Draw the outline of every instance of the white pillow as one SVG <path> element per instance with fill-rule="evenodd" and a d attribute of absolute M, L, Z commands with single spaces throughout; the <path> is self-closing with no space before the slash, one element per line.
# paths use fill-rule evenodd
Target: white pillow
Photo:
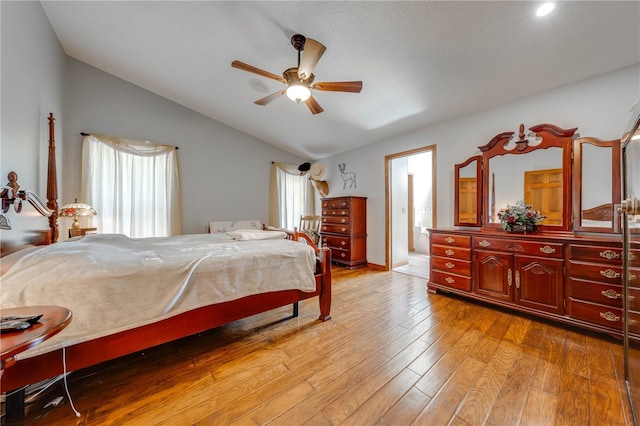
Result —
<path fill-rule="evenodd" d="M 242 221 L 209 221 L 209 233 L 223 232 L 227 232 L 242 229 L 250 229 L 261 230 L 262 226 L 261 221 L 257 220 L 246 220 Z"/>

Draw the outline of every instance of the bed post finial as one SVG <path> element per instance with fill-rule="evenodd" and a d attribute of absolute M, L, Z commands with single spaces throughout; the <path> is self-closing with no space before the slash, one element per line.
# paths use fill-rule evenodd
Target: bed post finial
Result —
<path fill-rule="evenodd" d="M 50 113 L 48 118 L 49 124 L 49 139 L 48 162 L 47 187 L 47 207 L 54 212 L 49 217 L 49 224 L 51 236 L 51 243 L 57 242 L 59 235 L 59 231 L 57 222 L 58 216 L 57 174 L 56 169 L 55 142 L 54 122 L 55 120 L 53 113 Z"/>

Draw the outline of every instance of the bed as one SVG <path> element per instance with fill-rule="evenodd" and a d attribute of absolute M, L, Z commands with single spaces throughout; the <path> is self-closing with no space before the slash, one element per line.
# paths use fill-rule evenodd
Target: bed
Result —
<path fill-rule="evenodd" d="M 299 301 L 315 297 L 319 300 L 319 321 L 330 320 L 331 292 L 330 250 L 320 249 L 304 234 L 256 229 L 151 239 L 130 239 L 122 235 L 89 234 L 57 244 L 57 210 L 50 207 L 50 246 L 27 248 L 3 258 L 1 308 L 29 305 L 59 305 L 72 309 L 73 318 L 69 326 L 55 337 L 18 355 L 14 364 L 2 371 L 1 390 L 7 393 L 7 410 L 19 400 L 22 405 L 24 386 L 71 371 L 90 366 L 279 307 L 293 304 L 295 316 Z M 48 188 L 55 187 L 55 143 L 53 139 L 53 116 L 49 115 L 50 124 Z M 82 296 L 66 293 L 71 281 L 85 282 Z M 25 194 L 3 193 L 3 204 L 10 205 Z M 113 305 L 124 311 L 126 319 L 110 320 Z M 57 207 L 57 201 L 47 191 L 47 206 Z M 132 294 L 123 291 L 123 282 L 132 282 Z M 105 295 L 111 304 L 103 305 L 99 295 Z M 32 281 L 28 287 L 13 288 L 27 281 Z M 237 284 L 241 282 L 248 284 L 240 290 Z M 121 293 L 124 299 L 114 297 Z"/>

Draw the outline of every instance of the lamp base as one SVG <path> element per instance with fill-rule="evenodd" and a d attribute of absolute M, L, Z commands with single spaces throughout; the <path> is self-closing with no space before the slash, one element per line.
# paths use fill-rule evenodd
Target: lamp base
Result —
<path fill-rule="evenodd" d="M 74 216 L 74 221 L 72 225 L 71 229 L 80 229 L 80 226 L 78 220 L 78 216 Z"/>

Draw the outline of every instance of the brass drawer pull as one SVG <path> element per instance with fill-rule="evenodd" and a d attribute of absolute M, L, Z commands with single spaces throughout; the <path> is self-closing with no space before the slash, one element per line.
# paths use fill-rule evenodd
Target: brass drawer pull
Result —
<path fill-rule="evenodd" d="M 341 241 L 341 245 L 343 245 L 343 246 L 347 244 L 347 242 L 345 241 Z"/>
<path fill-rule="evenodd" d="M 623 296 L 621 294 L 612 289 L 607 289 L 609 290 L 602 290 L 601 293 L 603 296 L 612 299 L 619 299 Z"/>
<path fill-rule="evenodd" d="M 520 276 L 519 271 L 516 271 L 515 276 L 516 288 L 520 289 Z"/>
<path fill-rule="evenodd" d="M 348 212 L 343 210 L 341 213 L 341 215 L 345 216 L 346 214 L 347 216 Z"/>
<path fill-rule="evenodd" d="M 455 242 L 455 239 L 451 237 L 447 237 L 445 240 L 446 242 L 451 244 L 451 243 Z"/>
<path fill-rule="evenodd" d="M 452 250 L 451 249 L 447 249 L 445 252 L 445 254 L 448 254 L 446 255 L 451 256 L 455 254 L 456 253 Z"/>
<path fill-rule="evenodd" d="M 613 313 L 609 311 L 605 312 L 601 312 L 600 314 L 601 318 L 611 322 L 615 322 L 620 321 L 621 318 Z"/>
<path fill-rule="evenodd" d="M 620 254 L 615 252 L 611 250 L 605 250 L 599 253 L 600 257 L 605 258 L 610 260 L 612 259 L 616 259 L 620 258 Z"/>
<path fill-rule="evenodd" d="M 611 269 L 606 269 L 608 270 L 602 270 L 600 271 L 600 275 L 602 275 L 604 277 L 613 279 L 614 278 L 618 278 L 622 275 L 621 274 Z"/>
<path fill-rule="evenodd" d="M 446 277 L 445 280 L 447 283 L 451 284 L 455 282 L 455 280 L 451 277 Z"/>
<path fill-rule="evenodd" d="M 483 247 L 485 247 L 485 248 L 490 246 L 491 245 L 490 242 L 486 241 L 487 240 L 483 240 L 478 243 L 478 244 Z"/>
<path fill-rule="evenodd" d="M 347 222 L 347 219 L 346 218 L 342 218 L 341 220 L 341 224 L 342 222 L 343 224 Z"/>
<path fill-rule="evenodd" d="M 343 227 L 341 229 L 342 232 L 346 232 L 347 228 Z"/>
<path fill-rule="evenodd" d="M 346 257 L 346 254 L 345 253 L 341 253 L 341 257 L 344 257 L 342 258 Z"/>
<path fill-rule="evenodd" d="M 455 266 L 456 265 L 450 262 L 446 262 L 448 263 L 445 263 L 445 266 L 450 269 L 453 269 Z"/>
<path fill-rule="evenodd" d="M 346 201 L 342 201 L 341 204 L 342 208 L 343 207 L 347 206 L 348 203 Z"/>
<path fill-rule="evenodd" d="M 508 272 L 508 277 L 507 275 L 508 286 L 511 287 L 512 285 L 512 271 L 509 267 Z"/>
<path fill-rule="evenodd" d="M 323 222 L 327 222 L 327 218 L 323 218 L 322 220 Z"/>
<path fill-rule="evenodd" d="M 543 247 L 541 247 L 539 248 L 540 252 L 547 254 L 555 253 L 556 251 L 556 249 L 551 247 L 547 245 Z"/>

